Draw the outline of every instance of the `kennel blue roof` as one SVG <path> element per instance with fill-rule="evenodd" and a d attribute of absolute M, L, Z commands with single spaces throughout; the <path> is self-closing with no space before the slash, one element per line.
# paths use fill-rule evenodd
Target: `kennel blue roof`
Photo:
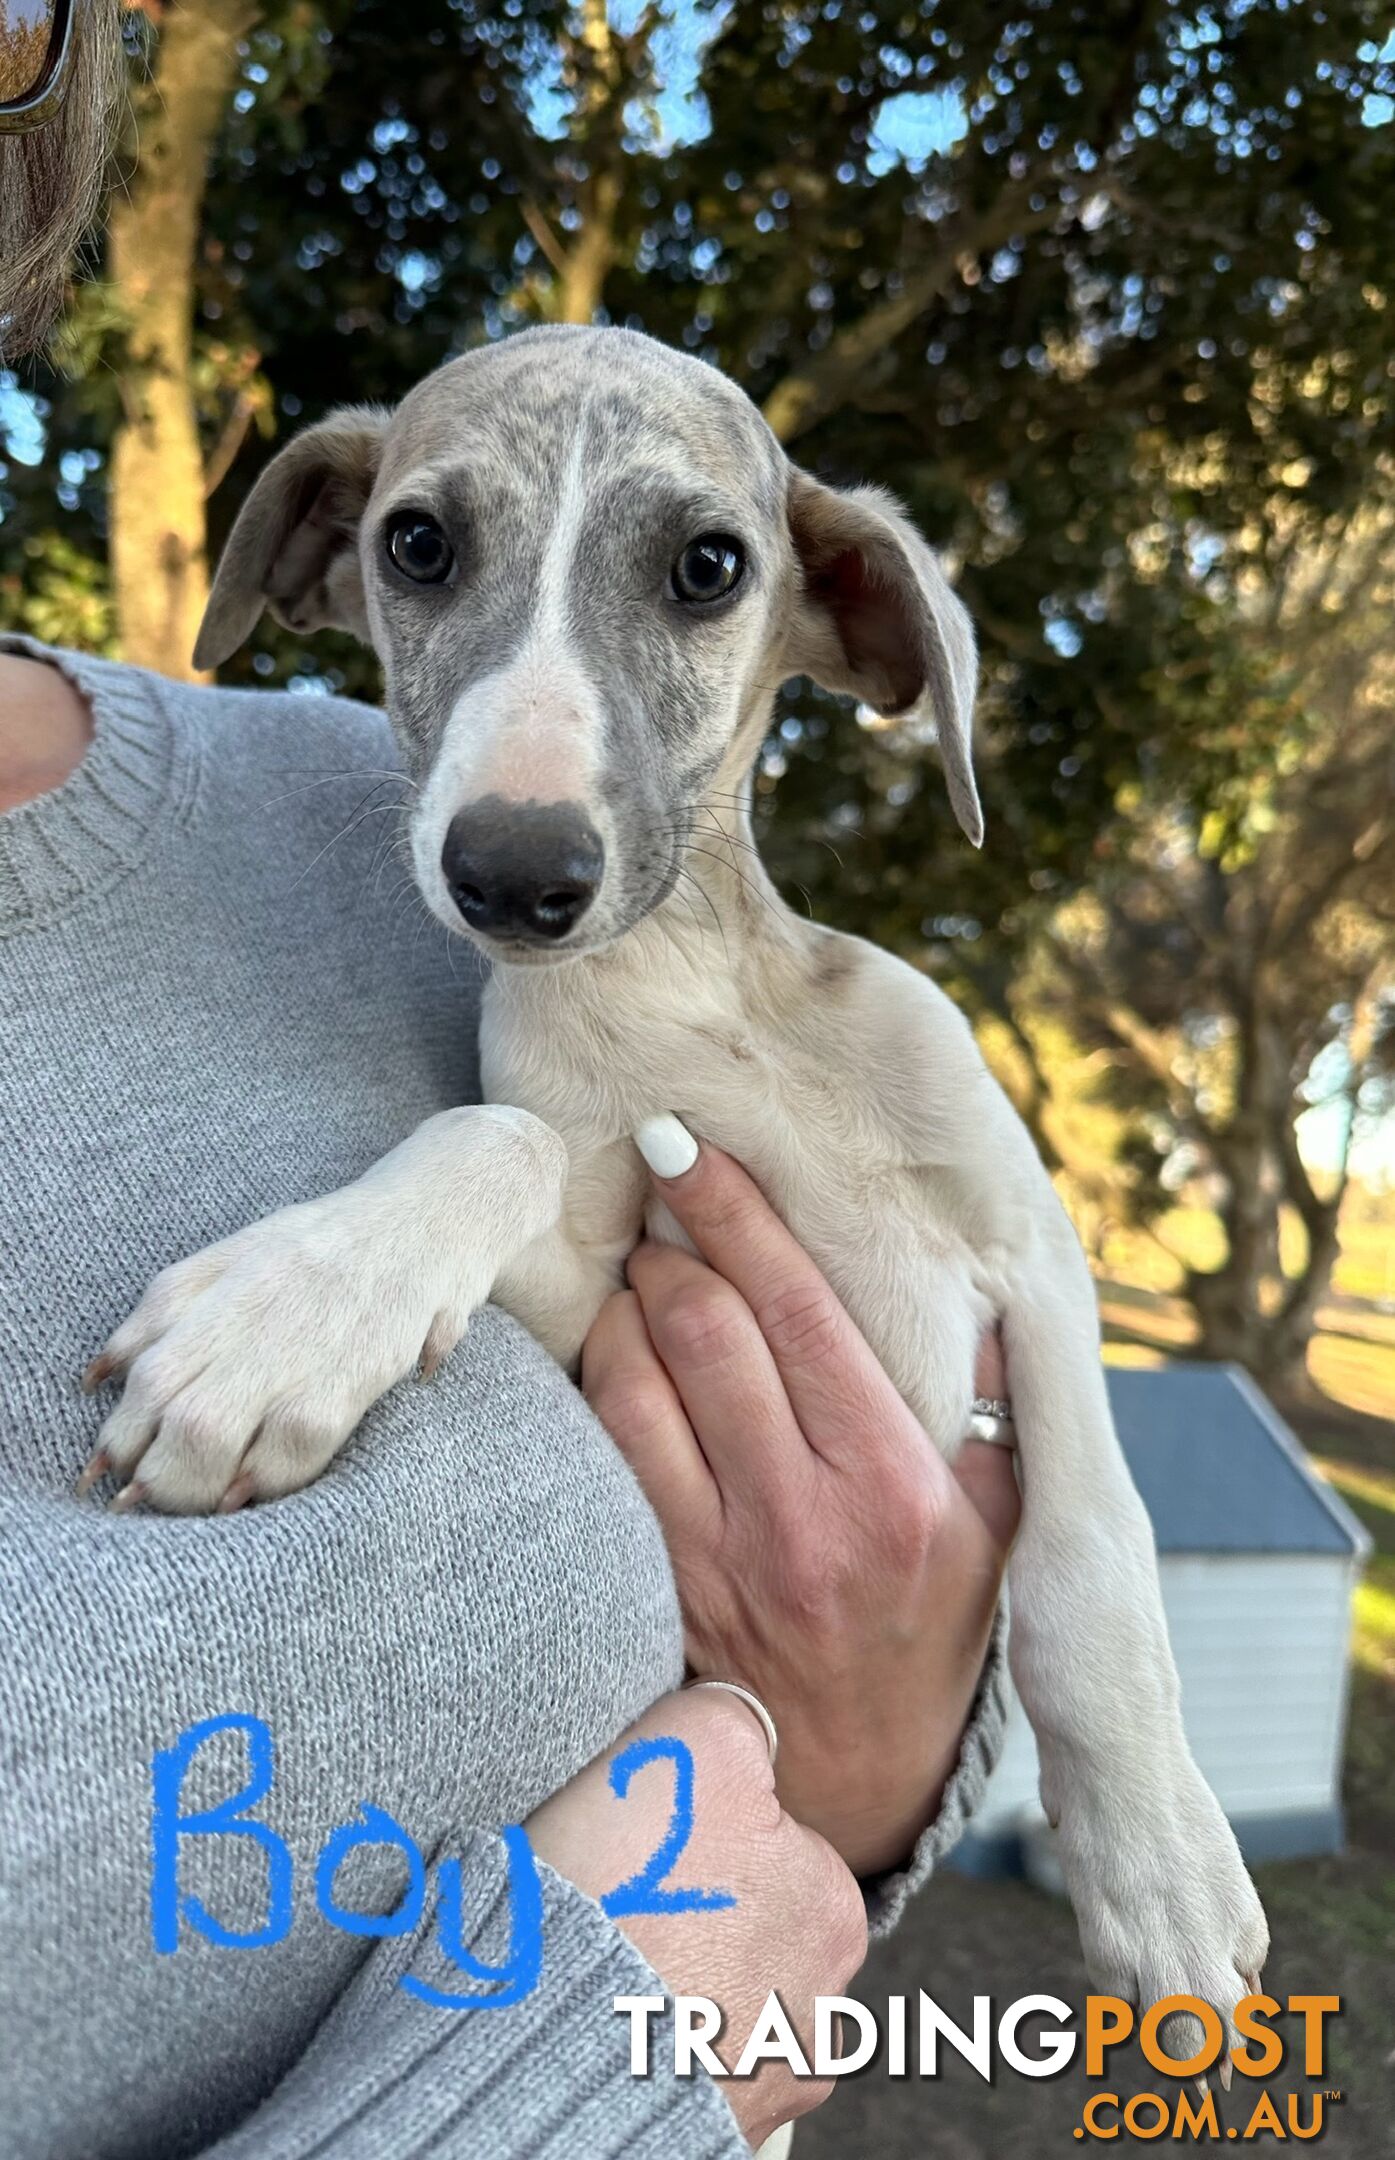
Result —
<path fill-rule="evenodd" d="M 1363 1526 L 1316 1471 L 1295 1435 L 1247 1372 L 1235 1365 L 1179 1363 L 1156 1369 L 1108 1368 L 1107 1383 L 1117 1428 L 1133 1476 L 1149 1512 L 1160 1553 L 1284 1553 L 1364 1555 L 1371 1545 Z"/>

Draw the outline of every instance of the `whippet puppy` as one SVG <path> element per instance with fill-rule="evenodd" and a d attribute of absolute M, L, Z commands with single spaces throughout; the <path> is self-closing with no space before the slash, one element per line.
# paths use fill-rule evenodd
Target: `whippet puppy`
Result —
<path fill-rule="evenodd" d="M 95 1458 L 159 1508 L 196 1511 L 294 1490 L 316 1476 L 383 1390 L 449 1354 L 482 1300 L 495 1297 L 568 1367 L 639 1236 L 675 1237 L 630 1136 L 663 1111 L 745 1163 L 855 1319 L 930 1436 L 952 1458 L 968 1427 L 976 1340 L 1002 1322 L 1025 1503 L 1011 1570 L 1011 1669 L 1039 1742 L 1041 1787 L 1097 1984 L 1138 2003 L 1190 1993 L 1228 2016 L 1261 1971 L 1268 1930 L 1230 1829 L 1187 1749 L 1148 1522 L 1110 1425 L 1092 1286 L 1080 1246 L 1024 1128 L 987 1070 L 963 1017 L 927 977 L 865 942 L 821 928 L 786 909 L 751 848 L 750 778 L 780 684 L 801 673 L 880 712 L 932 718 L 954 812 L 972 843 L 983 835 L 970 749 L 977 662 L 969 620 L 931 552 L 891 497 L 872 487 L 839 493 L 793 466 L 747 397 L 713 369 L 624 330 L 533 330 L 444 365 L 391 412 L 349 408 L 306 430 L 273 460 L 242 509 L 220 565 L 195 657 L 210 666 L 234 652 L 268 605 L 293 629 L 349 628 L 375 649 L 408 776 L 410 857 L 427 906 L 494 963 L 481 1018 L 486 1104 L 436 1115 L 353 1186 L 272 1216 L 160 1275 L 97 1362 L 95 1377 L 126 1375 Z M 813 1308 L 783 1316 L 791 1334 L 823 1324 Z"/>

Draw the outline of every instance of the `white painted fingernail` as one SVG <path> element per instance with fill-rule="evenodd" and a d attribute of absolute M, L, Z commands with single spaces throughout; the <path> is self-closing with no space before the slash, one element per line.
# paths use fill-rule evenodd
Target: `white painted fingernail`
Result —
<path fill-rule="evenodd" d="M 634 1133 L 635 1143 L 650 1170 L 660 1179 L 676 1179 L 691 1169 L 698 1159 L 698 1143 L 679 1119 L 669 1112 L 645 1120 Z"/>

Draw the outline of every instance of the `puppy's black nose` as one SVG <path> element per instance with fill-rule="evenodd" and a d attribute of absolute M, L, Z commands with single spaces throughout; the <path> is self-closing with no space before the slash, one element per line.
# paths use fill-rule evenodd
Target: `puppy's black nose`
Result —
<path fill-rule="evenodd" d="M 599 836 L 581 810 L 575 806 L 507 803 L 486 800 L 458 813 L 450 824 L 442 850 L 442 871 L 451 895 L 466 924 L 482 934 L 532 943 L 560 941 L 576 926 L 598 893 L 604 870 L 604 849 Z"/>

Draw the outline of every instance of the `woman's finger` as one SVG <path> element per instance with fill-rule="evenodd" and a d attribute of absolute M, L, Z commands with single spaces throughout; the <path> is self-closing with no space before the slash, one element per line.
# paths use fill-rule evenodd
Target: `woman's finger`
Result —
<path fill-rule="evenodd" d="M 583 1347 L 582 1388 L 588 1403 L 626 1458 L 663 1527 L 671 1551 L 711 1519 L 720 1502 L 717 1486 L 675 1389 L 650 1339 L 637 1293 L 629 1289 L 610 1296 L 594 1322 Z"/>
<path fill-rule="evenodd" d="M 1016 1451 L 1001 1445 L 971 1439 L 964 1444 L 953 1462 L 953 1472 L 965 1494 L 988 1529 L 1001 1555 L 1008 1551 L 1016 1534 L 1021 1506 L 1021 1496 L 1016 1471 Z"/>
<path fill-rule="evenodd" d="M 986 1330 L 980 1339 L 975 1363 L 974 1384 L 976 1395 L 991 1400 L 1007 1399 L 1009 1393 L 1004 1355 L 999 1327 L 995 1324 Z"/>
<path fill-rule="evenodd" d="M 961 1449 L 953 1465 L 956 1478 L 989 1530 L 1001 1552 L 1006 1554 L 1017 1531 L 1021 1499 L 1013 1447 L 970 1439 Z M 975 1365 L 974 1384 L 976 1395 L 989 1401 L 1009 1400 L 1008 1380 L 1000 1329 L 995 1324 L 980 1338 Z"/>
<path fill-rule="evenodd" d="M 678 1247 L 645 1242 L 629 1257 L 628 1277 L 640 1300 L 648 1335 L 666 1369 L 722 1494 L 757 1501 L 769 1512 L 775 1502 L 798 1505 L 812 1456 L 773 1358 L 750 1309 L 734 1287 L 696 1257 Z"/>
<path fill-rule="evenodd" d="M 720 1150 L 697 1144 L 675 1117 L 649 1119 L 635 1140 L 655 1176 L 665 1202 L 710 1266 L 739 1292 L 754 1315 L 811 1448 L 831 1462 L 845 1462 L 852 1434 L 861 1459 L 880 1436 L 892 1450 L 904 1436 L 905 1408 L 829 1284 L 742 1169 Z"/>

